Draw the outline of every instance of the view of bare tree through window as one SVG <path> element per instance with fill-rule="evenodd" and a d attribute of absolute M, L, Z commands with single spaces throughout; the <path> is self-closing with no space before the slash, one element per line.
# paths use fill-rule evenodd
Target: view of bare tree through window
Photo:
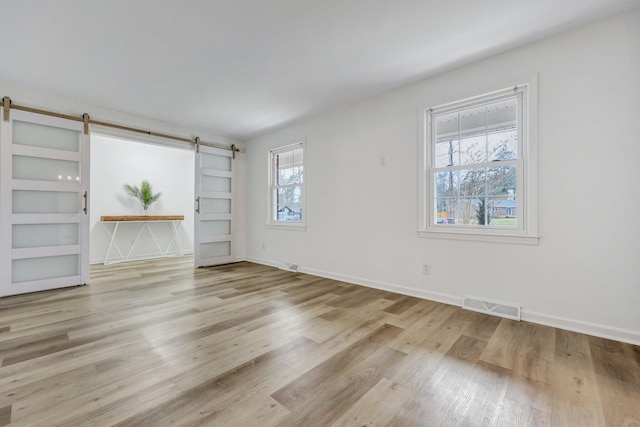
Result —
<path fill-rule="evenodd" d="M 436 214 L 434 220 L 436 224 L 505 226 L 514 226 L 518 225 L 517 208 L 518 129 L 517 124 L 517 98 L 508 99 L 434 116 L 435 134 L 433 165 Z"/>

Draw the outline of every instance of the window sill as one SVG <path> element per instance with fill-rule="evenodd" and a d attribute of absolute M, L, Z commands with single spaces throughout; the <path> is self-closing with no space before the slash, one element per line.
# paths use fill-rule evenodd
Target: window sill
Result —
<path fill-rule="evenodd" d="M 525 245 L 538 245 L 540 236 L 521 235 L 498 233 L 483 233 L 471 232 L 464 230 L 457 231 L 445 230 L 447 231 L 418 230 L 418 237 L 423 238 L 445 239 L 449 240 L 468 241 L 494 243 L 514 244 Z"/>
<path fill-rule="evenodd" d="M 306 227 L 307 228 L 305 224 L 295 223 L 267 223 L 266 226 L 267 229 L 279 230 L 298 231 L 306 231 Z"/>

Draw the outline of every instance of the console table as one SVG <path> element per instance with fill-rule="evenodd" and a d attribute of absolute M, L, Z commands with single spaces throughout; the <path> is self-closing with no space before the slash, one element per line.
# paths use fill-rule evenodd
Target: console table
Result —
<path fill-rule="evenodd" d="M 157 256 L 140 258 L 135 259 L 144 259 L 175 256 L 183 256 L 179 235 L 178 228 L 184 219 L 184 215 L 164 215 L 160 216 L 142 215 L 126 216 L 101 216 L 101 222 L 109 235 L 109 241 L 104 258 L 104 264 L 106 265 L 120 262 L 129 261 L 134 248 L 145 228 L 153 240 L 157 249 Z M 126 255 L 122 253 L 116 242 L 116 236 L 121 223 L 139 223 L 140 227 L 130 248 Z M 172 233 L 172 237 L 165 249 L 162 249 L 149 224 L 150 223 L 168 223 Z M 109 260 L 109 255 L 113 247 L 117 252 L 120 257 L 114 260 Z M 176 249 L 175 253 L 170 253 L 170 248 L 174 242 Z M 115 224 L 112 231 L 106 224 Z"/>

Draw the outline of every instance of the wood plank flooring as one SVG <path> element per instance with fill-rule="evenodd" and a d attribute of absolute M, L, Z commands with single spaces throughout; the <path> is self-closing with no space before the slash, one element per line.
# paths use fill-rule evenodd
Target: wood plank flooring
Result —
<path fill-rule="evenodd" d="M 640 426 L 640 347 L 538 325 L 497 318 L 438 303 L 244 262 L 195 270 L 189 257 L 92 267 L 91 285 L 0 299 L 0 426 L 292 426 Z"/>

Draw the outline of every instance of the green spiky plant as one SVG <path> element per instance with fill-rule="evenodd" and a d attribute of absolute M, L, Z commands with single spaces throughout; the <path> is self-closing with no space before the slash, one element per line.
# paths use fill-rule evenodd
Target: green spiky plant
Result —
<path fill-rule="evenodd" d="M 143 180 L 140 187 L 134 185 L 124 184 L 123 187 L 126 193 L 138 199 L 142 205 L 144 211 L 146 212 L 150 205 L 158 200 L 162 193 L 160 192 L 153 194 L 152 188 L 150 184 L 147 180 Z"/>

